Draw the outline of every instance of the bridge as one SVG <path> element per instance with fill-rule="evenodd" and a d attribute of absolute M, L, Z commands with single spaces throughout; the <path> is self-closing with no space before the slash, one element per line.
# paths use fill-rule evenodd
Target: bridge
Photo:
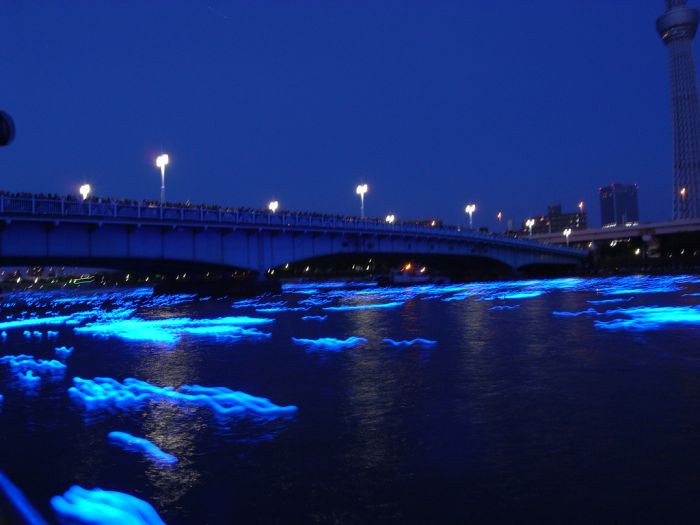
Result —
<path fill-rule="evenodd" d="M 166 205 L 150 202 L 110 200 L 93 198 L 83 201 L 72 198 L 0 194 L 0 265 L 35 263 L 124 269 L 151 268 L 160 270 L 191 269 L 249 270 L 262 277 L 270 269 L 327 256 L 350 254 L 398 254 L 410 257 L 434 255 L 482 259 L 485 264 L 504 264 L 515 270 L 532 265 L 579 265 L 587 256 L 585 251 L 440 225 L 432 226 L 406 222 L 388 223 L 382 220 L 280 211 L 276 213 L 214 206 Z"/>
<path fill-rule="evenodd" d="M 604 228 L 592 228 L 572 231 L 569 237 L 570 246 L 590 250 L 592 263 L 599 267 L 616 268 L 620 267 L 645 269 L 649 267 L 684 268 L 688 271 L 696 271 L 700 264 L 700 219 L 696 218 Z M 567 244 L 564 235 L 560 232 L 533 235 L 532 238 L 541 242 L 563 246 Z"/>
<path fill-rule="evenodd" d="M 681 220 L 631 225 L 633 226 L 620 226 L 605 228 L 590 228 L 578 230 L 573 229 L 569 237 L 569 243 L 574 244 L 586 244 L 592 242 L 596 243 L 631 238 L 639 238 L 648 241 L 654 237 L 681 234 L 696 233 L 700 232 L 700 219 L 685 219 Z M 566 239 L 561 232 L 534 234 L 532 239 L 542 242 L 562 245 L 566 245 Z"/>

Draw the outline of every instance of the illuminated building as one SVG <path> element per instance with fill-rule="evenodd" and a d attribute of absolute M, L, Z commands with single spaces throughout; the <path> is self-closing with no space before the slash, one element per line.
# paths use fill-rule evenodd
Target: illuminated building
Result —
<path fill-rule="evenodd" d="M 532 227 L 532 234 L 552 233 L 561 232 L 568 228 L 574 230 L 585 229 L 587 226 L 587 217 L 585 212 L 580 207 L 578 212 L 562 212 L 561 204 L 548 206 L 548 211 L 546 215 L 536 216 L 530 219 L 535 221 Z M 525 220 L 522 229 L 523 232 L 530 233 L 530 228 Z"/>
<path fill-rule="evenodd" d="M 615 183 L 599 189 L 601 214 L 601 224 L 603 228 L 619 226 L 633 226 L 639 223 L 637 184 L 627 185 Z"/>

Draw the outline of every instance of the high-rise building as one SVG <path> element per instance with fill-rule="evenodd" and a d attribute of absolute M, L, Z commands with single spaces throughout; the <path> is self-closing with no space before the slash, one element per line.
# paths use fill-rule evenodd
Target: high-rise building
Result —
<path fill-rule="evenodd" d="M 692 51 L 692 42 L 697 30 L 699 19 L 698 10 L 687 7 L 687 0 L 665 0 L 666 12 L 656 21 L 657 29 L 669 53 L 671 106 L 673 139 L 673 219 L 700 218 L 700 107 L 698 103 L 697 83 Z"/>
<path fill-rule="evenodd" d="M 627 185 L 616 183 L 599 189 L 601 214 L 601 223 L 603 228 L 619 226 L 631 226 L 639 223 L 639 214 L 637 188 L 637 184 Z"/>
<path fill-rule="evenodd" d="M 562 212 L 561 204 L 548 206 L 548 211 L 546 215 L 533 217 L 534 223 L 532 230 L 532 234 L 555 233 L 562 233 L 566 228 L 577 229 L 585 229 L 587 226 L 587 217 L 585 212 L 581 209 L 577 212 Z M 522 225 L 522 231 L 526 233 L 530 231 L 525 220 Z"/>

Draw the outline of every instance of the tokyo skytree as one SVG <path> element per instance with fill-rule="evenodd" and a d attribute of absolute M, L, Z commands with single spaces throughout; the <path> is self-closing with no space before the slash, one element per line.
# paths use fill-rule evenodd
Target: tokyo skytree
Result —
<path fill-rule="evenodd" d="M 657 21 L 657 30 L 668 49 L 669 57 L 671 106 L 673 143 L 673 220 L 700 218 L 700 108 L 698 99 L 696 75 L 692 51 L 692 42 L 697 30 L 699 19 L 698 10 L 687 6 L 687 0 L 665 0 L 666 11 Z"/>

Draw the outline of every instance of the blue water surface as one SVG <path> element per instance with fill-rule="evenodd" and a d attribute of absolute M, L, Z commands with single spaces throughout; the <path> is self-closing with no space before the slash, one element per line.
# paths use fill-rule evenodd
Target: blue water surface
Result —
<path fill-rule="evenodd" d="M 310 283 L 285 285 L 282 294 L 241 300 L 174 295 L 154 296 L 150 289 L 6 294 L 0 297 L 0 329 L 7 334 L 0 342 L 0 467 L 52 523 L 57 519 L 49 501 L 75 486 L 127 494 L 149 503 L 169 524 L 288 523 L 646 522 L 688 521 L 700 514 L 700 280 L 699 276 L 632 277 L 473 283 L 396 288 L 367 283 Z M 110 441 L 109 434 L 117 429 L 178 460 L 167 467 Z"/>

